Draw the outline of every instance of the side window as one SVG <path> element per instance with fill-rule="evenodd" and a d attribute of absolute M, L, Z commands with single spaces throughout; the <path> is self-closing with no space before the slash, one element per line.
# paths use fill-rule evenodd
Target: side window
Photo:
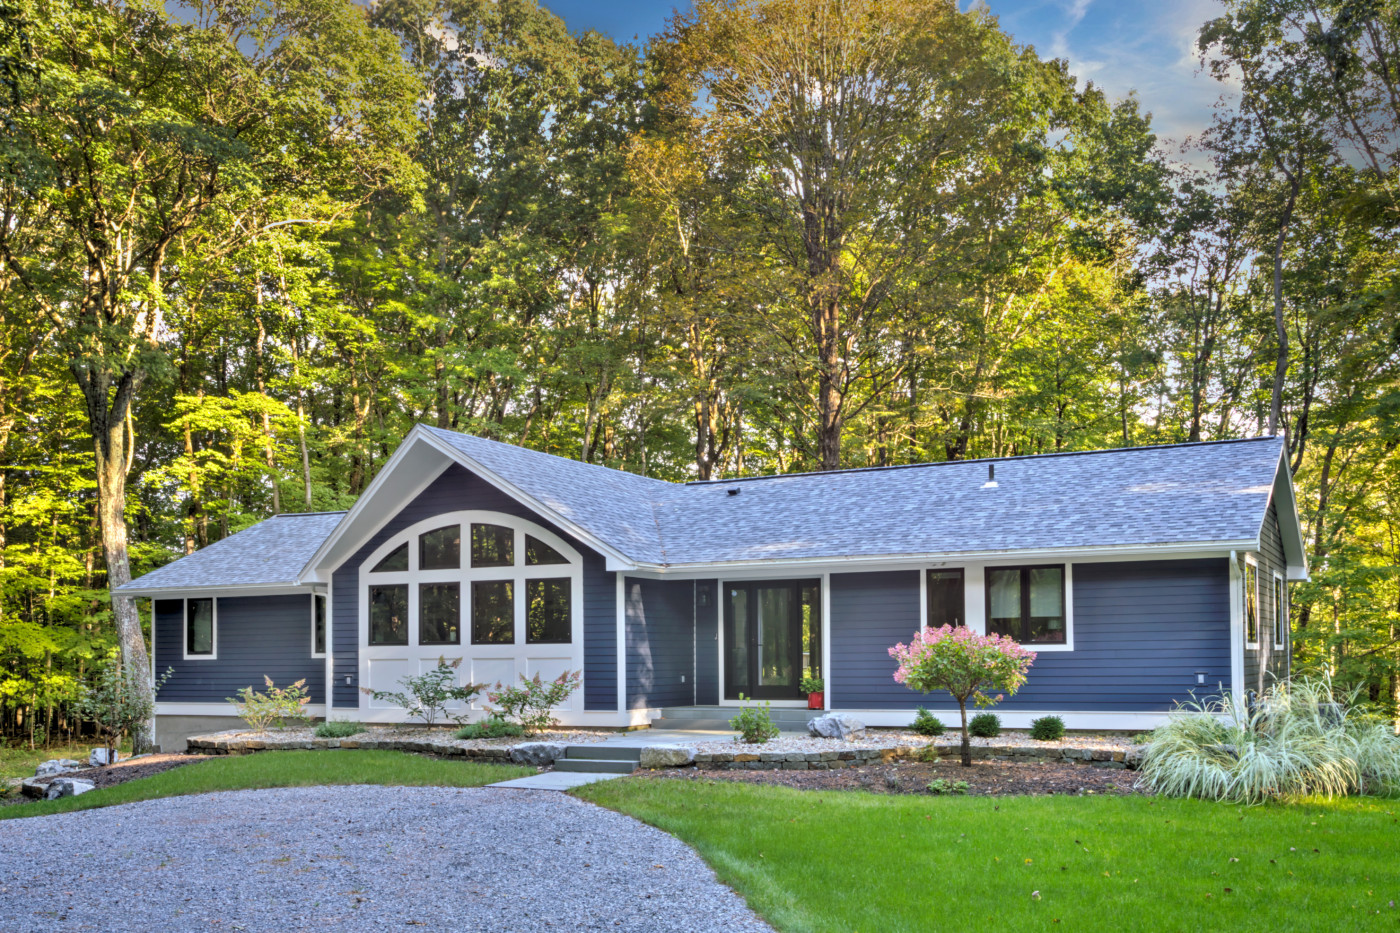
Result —
<path fill-rule="evenodd" d="M 1245 639 L 1247 645 L 1251 647 L 1257 647 L 1259 639 L 1259 608 L 1258 573 L 1256 565 L 1246 562 L 1243 579 L 1244 601 Z"/>
<path fill-rule="evenodd" d="M 313 595 L 312 644 L 312 656 L 322 656 L 326 655 L 327 635 L 327 597 L 320 595 Z"/>
<path fill-rule="evenodd" d="M 214 600 L 210 598 L 193 598 L 186 600 L 185 619 L 186 632 L 185 645 L 185 654 L 186 658 L 201 657 L 213 657 L 215 653 L 215 615 Z"/>
<path fill-rule="evenodd" d="M 986 572 L 987 606 L 987 631 L 992 634 L 1009 636 L 1020 644 L 1067 645 L 1067 621 L 1065 609 L 1065 570 L 1063 565 L 1027 567 L 988 568 Z"/>
<path fill-rule="evenodd" d="M 1286 650 L 1289 631 L 1289 627 L 1286 585 L 1283 576 L 1275 574 L 1274 579 L 1274 609 L 1275 613 L 1274 646 L 1276 650 Z"/>
<path fill-rule="evenodd" d="M 965 624 L 965 604 L 964 571 L 960 569 L 936 569 L 927 571 L 927 627 L 935 629 L 945 626 L 958 627 Z"/>

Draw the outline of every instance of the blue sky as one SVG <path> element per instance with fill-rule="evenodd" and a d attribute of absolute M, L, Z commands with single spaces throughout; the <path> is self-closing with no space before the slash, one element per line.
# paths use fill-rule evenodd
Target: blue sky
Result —
<path fill-rule="evenodd" d="M 991 10 L 1017 42 L 1033 45 L 1042 56 L 1065 58 L 1081 81 L 1090 79 L 1115 98 L 1136 89 L 1145 109 L 1153 113 L 1156 130 L 1165 142 L 1179 143 L 1209 124 L 1211 109 L 1223 88 L 1200 70 L 1193 43 L 1200 25 L 1220 12 L 1220 0 L 1000 0 L 986 0 Z M 675 4 L 642 0 L 543 0 L 543 4 L 565 19 L 572 30 L 596 29 L 620 40 L 644 39 L 662 28 Z"/>

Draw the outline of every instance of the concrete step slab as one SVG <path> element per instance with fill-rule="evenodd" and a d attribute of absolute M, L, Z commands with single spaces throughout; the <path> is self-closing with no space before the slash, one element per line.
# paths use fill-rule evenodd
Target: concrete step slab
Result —
<path fill-rule="evenodd" d="M 610 760 L 600 759 L 580 759 L 564 758 L 555 760 L 554 771 L 573 772 L 628 774 L 638 767 L 638 760 L 614 759 Z"/>
<path fill-rule="evenodd" d="M 552 791 L 560 792 L 591 783 L 615 779 L 623 775 L 615 773 L 560 772 L 560 770 L 500 782 L 486 786 L 494 788 Z"/>

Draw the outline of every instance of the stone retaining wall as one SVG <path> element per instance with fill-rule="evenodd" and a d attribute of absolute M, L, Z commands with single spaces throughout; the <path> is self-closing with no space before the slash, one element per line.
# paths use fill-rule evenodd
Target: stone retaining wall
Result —
<path fill-rule="evenodd" d="M 337 748 L 391 750 L 486 760 L 509 761 L 512 746 L 464 747 L 448 737 L 440 741 L 419 739 L 409 740 L 378 739 L 351 737 L 343 738 L 283 739 L 270 735 L 264 738 L 223 738 L 216 736 L 197 736 L 187 739 L 187 751 L 194 754 L 215 755 L 234 755 L 267 750 L 331 749 Z"/>
<path fill-rule="evenodd" d="M 817 752 L 703 752 L 696 755 L 696 767 L 702 770 L 830 770 L 916 759 L 920 748 L 912 746 L 900 746 L 892 748 L 873 749 L 830 750 Z M 1111 769 L 1135 769 L 1141 756 L 1137 748 L 1127 750 L 1022 746 L 1009 747 L 975 747 L 970 750 L 972 759 L 1065 762 Z M 936 745 L 942 759 L 958 759 L 959 745 Z"/>

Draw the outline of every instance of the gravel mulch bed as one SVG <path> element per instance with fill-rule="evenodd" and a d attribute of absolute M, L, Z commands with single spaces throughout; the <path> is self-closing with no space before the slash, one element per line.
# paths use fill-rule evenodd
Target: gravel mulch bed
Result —
<path fill-rule="evenodd" d="M 208 756 L 182 754 L 151 754 L 118 762 L 114 765 L 84 769 L 44 778 L 34 778 L 35 783 L 46 784 L 61 778 L 70 778 L 89 782 L 99 789 L 141 778 L 149 777 L 175 768 L 205 760 Z M 16 793 L 0 798 L 0 805 L 27 802 L 27 798 Z M 18 781 L 14 788 L 18 791 Z"/>
<path fill-rule="evenodd" d="M 847 741 L 786 733 L 761 745 L 744 743 L 728 739 L 720 739 L 696 743 L 697 751 L 714 753 L 731 752 L 797 752 L 828 751 L 833 749 L 888 748 L 903 746 L 924 746 L 931 742 L 941 749 L 957 748 L 961 740 L 959 731 L 950 729 L 945 735 L 936 738 L 901 730 L 871 730 L 867 731 L 866 738 Z M 1130 737 L 1095 734 L 1067 734 L 1060 740 L 1042 742 L 1032 739 L 1027 731 L 1007 731 L 994 738 L 969 738 L 972 748 L 1006 748 L 1030 746 L 1052 749 L 1075 748 L 1125 750 L 1133 746 Z"/>
<path fill-rule="evenodd" d="M 562 730 L 539 733 L 531 736 L 459 740 L 452 737 L 458 727 L 429 729 L 421 728 L 367 725 L 365 731 L 342 739 L 347 742 L 380 741 L 421 742 L 431 741 L 438 744 L 455 746 L 463 749 L 508 747 L 527 742 L 555 742 L 571 744 L 584 744 L 602 741 L 616 732 L 593 730 Z M 217 738 L 231 740 L 262 740 L 272 742 L 305 742 L 315 739 L 314 728 L 296 727 L 260 733 L 249 731 L 229 731 L 214 733 L 198 738 Z"/>
<path fill-rule="evenodd" d="M 661 780 L 728 781 L 781 786 L 802 790 L 865 791 L 884 794 L 929 794 L 927 785 L 938 778 L 954 783 L 965 780 L 969 785 L 967 794 L 972 796 L 1053 795 L 1126 795 L 1143 792 L 1135 787 L 1136 776 L 1128 771 L 1098 769 L 1064 763 L 981 760 L 966 768 L 954 759 L 934 763 L 908 762 L 826 771 L 697 771 L 693 769 L 635 772 L 639 776 Z"/>
<path fill-rule="evenodd" d="M 345 786 L 242 791 L 149 801 L 95 810 L 0 822 L 0 925 L 9 933 L 124 930 L 175 931 L 206 929 L 277 933 L 292 930 L 470 930 L 479 933 L 534 933 L 538 931 L 633 931 L 640 933 L 773 933 L 684 843 L 638 821 L 560 793 L 516 790 Z M 83 841 L 83 845 L 55 862 L 55 839 Z"/>

